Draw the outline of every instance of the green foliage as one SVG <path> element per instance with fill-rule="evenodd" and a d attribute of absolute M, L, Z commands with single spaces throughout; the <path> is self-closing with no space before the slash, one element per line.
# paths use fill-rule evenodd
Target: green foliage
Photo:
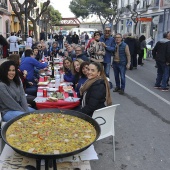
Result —
<path fill-rule="evenodd" d="M 72 13 L 73 12 L 74 13 L 76 17 L 80 17 L 85 18 L 89 15 L 88 6 L 88 2 L 85 0 L 72 0 L 70 3 L 69 7 Z"/>
<path fill-rule="evenodd" d="M 97 14 L 95 15 L 101 16 L 106 19 L 107 19 L 109 15 L 115 16 L 117 13 L 117 0 L 72 0 L 69 7 L 72 12 L 77 16 L 75 17 L 80 17 L 85 18 L 90 14 Z"/>
<path fill-rule="evenodd" d="M 59 23 L 62 17 L 60 12 L 59 11 L 54 9 L 53 6 L 50 5 L 48 8 L 48 9 L 50 16 L 50 20 L 52 25 L 55 25 Z"/>

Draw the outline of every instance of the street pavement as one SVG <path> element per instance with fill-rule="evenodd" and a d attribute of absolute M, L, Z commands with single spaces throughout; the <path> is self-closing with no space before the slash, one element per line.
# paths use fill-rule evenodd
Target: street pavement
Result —
<path fill-rule="evenodd" d="M 155 61 L 150 58 L 144 61 L 144 66 L 139 66 L 137 70 L 127 70 L 126 84 L 125 95 L 120 95 L 111 91 L 112 98 L 113 100 L 113 104 L 121 104 L 117 108 L 115 118 L 115 132 L 116 154 L 116 159 L 113 163 L 112 141 L 112 137 L 109 137 L 96 142 L 94 144 L 96 151 L 98 154 L 99 160 L 91 161 L 92 170 L 160 170 L 170 170 L 170 92 L 163 92 L 157 89 L 153 88 L 156 78 L 156 74 Z M 111 69 L 111 74 L 110 78 L 115 88 L 115 85 L 113 72 Z"/>

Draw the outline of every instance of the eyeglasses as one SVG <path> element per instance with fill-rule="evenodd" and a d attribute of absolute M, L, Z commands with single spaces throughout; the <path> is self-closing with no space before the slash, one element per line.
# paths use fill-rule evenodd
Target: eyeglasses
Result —
<path fill-rule="evenodd" d="M 42 48 L 42 46 L 37 46 L 40 47 Z"/>
<path fill-rule="evenodd" d="M 80 50 L 74 50 L 77 51 L 82 51 Z"/>
<path fill-rule="evenodd" d="M 121 37 L 114 37 L 117 38 L 123 38 Z"/>

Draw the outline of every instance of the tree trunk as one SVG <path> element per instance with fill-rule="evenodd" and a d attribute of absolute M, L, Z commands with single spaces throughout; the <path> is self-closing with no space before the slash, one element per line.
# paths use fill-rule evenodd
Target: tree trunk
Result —
<path fill-rule="evenodd" d="M 138 22 L 135 22 L 135 27 L 134 25 L 135 30 L 134 28 L 134 33 L 137 34 L 137 28 Z"/>
<path fill-rule="evenodd" d="M 35 41 L 38 41 L 38 36 L 37 25 L 35 20 L 32 21 L 33 26 L 34 36 Z"/>
<path fill-rule="evenodd" d="M 24 40 L 25 30 L 25 28 L 22 16 L 18 14 L 15 15 L 19 18 L 18 19 L 20 24 L 22 36 L 23 41 Z"/>
<path fill-rule="evenodd" d="M 103 23 L 100 15 L 99 14 L 100 23 L 101 21 L 103 32 L 105 28 L 105 23 Z"/>

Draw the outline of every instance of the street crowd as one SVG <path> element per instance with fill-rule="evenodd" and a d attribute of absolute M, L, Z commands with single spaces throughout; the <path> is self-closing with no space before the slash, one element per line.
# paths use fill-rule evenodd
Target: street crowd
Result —
<path fill-rule="evenodd" d="M 37 95 L 38 82 L 40 77 L 41 70 L 48 70 L 49 66 L 49 61 L 53 61 L 53 58 L 60 56 L 63 58 L 63 64 L 64 80 L 68 82 L 72 82 L 73 87 L 77 94 L 77 96 L 81 98 L 81 105 L 75 109 L 92 117 L 94 111 L 100 108 L 111 105 L 112 103 L 110 92 L 113 83 L 109 82 L 110 74 L 110 69 L 113 68 L 116 86 L 113 90 L 113 92 L 117 92 L 121 95 L 123 95 L 125 91 L 126 81 L 125 75 L 127 69 L 133 70 L 140 66 L 144 65 L 143 61 L 144 55 L 147 49 L 145 36 L 135 37 L 130 33 L 123 35 L 119 33 L 112 35 L 110 27 L 105 27 L 103 33 L 100 31 L 95 31 L 91 38 L 85 31 L 79 35 L 75 32 L 70 32 L 65 38 L 60 31 L 59 34 L 49 35 L 49 41 L 44 41 L 47 39 L 43 30 L 40 34 L 40 42 L 34 42 L 31 35 L 27 38 L 25 43 L 26 47 L 22 54 L 19 53 L 19 47 L 18 42 L 22 39 L 13 33 L 7 39 L 10 46 L 9 52 L 10 54 L 7 61 L 1 64 L 0 69 L 0 109 L 4 121 L 8 121 L 14 117 L 37 108 L 34 100 Z M 157 72 L 156 82 L 154 87 L 162 90 L 163 91 L 168 91 L 167 87 L 169 78 L 170 48 L 170 33 L 168 32 L 163 34 L 163 39 L 158 42 L 153 49 L 152 54 L 156 62 Z"/>

